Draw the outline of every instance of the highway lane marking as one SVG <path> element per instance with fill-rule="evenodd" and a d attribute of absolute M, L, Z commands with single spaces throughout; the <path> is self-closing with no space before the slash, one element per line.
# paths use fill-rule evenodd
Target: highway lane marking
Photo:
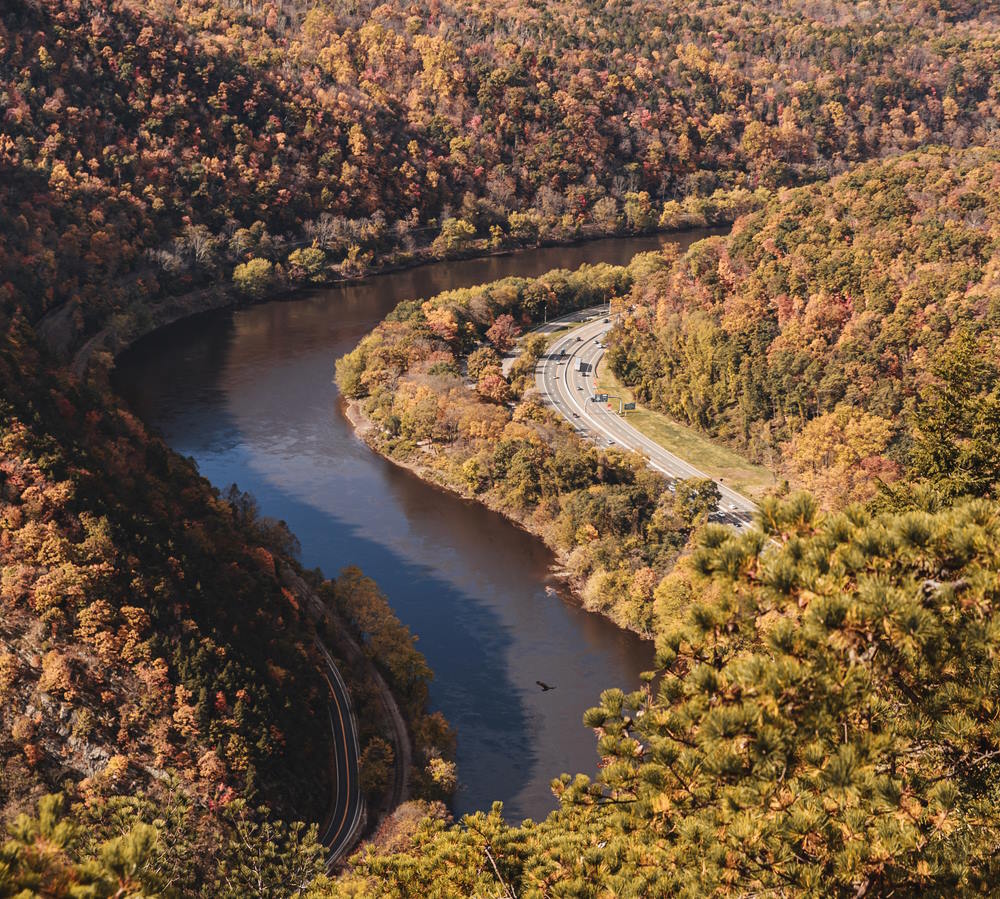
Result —
<path fill-rule="evenodd" d="M 327 682 L 334 700 L 337 709 L 343 740 L 347 791 L 347 797 L 345 801 L 344 812 L 340 824 L 330 843 L 335 844 L 345 824 L 350 806 L 350 774 L 349 751 L 347 743 L 347 736 L 339 698 L 328 675 L 324 672 L 324 678 Z"/>
<path fill-rule="evenodd" d="M 345 758 L 345 768 L 347 776 L 348 797 L 345 804 L 344 820 L 335 838 L 341 831 L 346 820 L 347 810 L 350 806 L 351 796 L 350 772 L 351 768 L 349 747 L 347 743 L 347 731 L 343 725 L 344 719 L 340 697 L 333 688 L 328 676 L 324 674 L 336 702 L 344 736 Z M 332 673 L 340 688 L 344 701 L 350 710 L 349 691 L 329 651 L 321 641 L 317 641 L 317 645 L 320 649 L 327 663 L 328 670 Z M 348 833 L 348 839 L 354 831 L 363 812 L 363 801 L 359 790 L 354 815 Z M 360 762 L 360 748 L 357 737 L 357 732 L 352 718 L 351 738 L 355 751 L 356 763 Z M 334 861 L 339 853 L 333 852 L 331 856 Z"/>
<path fill-rule="evenodd" d="M 548 401 L 566 418 L 565 412 L 560 407 L 560 401 L 582 413 L 584 420 L 600 435 L 610 440 L 618 439 L 627 449 L 629 442 L 637 444 L 647 452 L 662 454 L 676 470 L 671 470 L 646 455 L 647 464 L 672 479 L 685 476 L 710 477 L 689 463 L 671 453 L 624 421 L 614 419 L 614 429 L 607 421 L 601 421 L 579 402 L 569 378 L 572 360 L 579 355 L 584 362 L 594 359 L 594 375 L 596 379 L 596 366 L 604 354 L 603 348 L 590 345 L 596 340 L 598 344 L 605 333 L 611 330 L 611 326 L 601 329 L 603 322 L 598 325 L 596 336 L 585 326 L 553 343 L 545 357 L 537 380 L 541 382 L 542 391 Z M 757 508 L 750 500 L 712 478 L 722 495 L 732 504 L 737 506 L 737 510 L 718 510 L 726 518 L 734 519 L 741 525 L 745 523 L 739 514 L 748 515 Z M 570 349 L 568 359 L 556 361 L 556 382 L 558 387 L 555 393 L 550 392 L 547 379 L 556 350 Z M 558 370 L 560 362 L 566 366 L 560 380 Z M 592 357 L 588 352 L 595 349 L 597 353 Z M 601 409 L 602 414 L 611 415 L 607 410 Z"/>
<path fill-rule="evenodd" d="M 321 842 L 325 844 L 330 842 L 329 834 L 336 820 L 336 808 L 340 803 L 341 794 L 340 787 L 340 777 L 339 766 L 335 765 L 335 780 L 337 788 L 337 800 L 334 806 L 334 813 L 324 831 Z M 331 733 L 336 740 L 336 727 L 330 707 L 329 701 L 326 706 Z M 335 745 L 335 762 L 336 760 L 336 743 Z"/>
<path fill-rule="evenodd" d="M 338 804 L 342 795 L 344 799 L 344 810 L 340 820 L 340 824 L 330 841 L 330 853 L 326 865 L 331 866 L 343 851 L 343 847 L 337 847 L 337 841 L 344 829 L 351 808 L 352 790 L 350 753 L 347 738 L 347 730 L 344 724 L 344 716 L 341 705 L 341 698 L 334 687 L 327 672 L 323 672 L 323 676 L 327 683 L 338 714 L 343 740 L 344 754 L 343 758 L 346 784 L 346 791 L 339 790 L 339 765 L 337 770 L 338 788 Z M 348 839 L 353 833 L 362 812 L 360 794 L 359 796 L 347 835 Z M 346 693 L 346 688 L 325 647 L 320 644 L 328 666 Z M 357 755 L 359 750 L 355 733 L 351 728 Z M 328 827 L 325 836 L 329 833 L 337 819 L 335 817 Z M 327 710 L 333 729 L 333 719 L 328 704 Z"/>
<path fill-rule="evenodd" d="M 570 368 L 569 361 L 576 356 L 577 350 L 574 348 L 566 361 L 566 366 L 563 371 L 562 376 L 567 385 L 567 395 L 573 404 L 577 406 L 583 414 L 585 419 L 589 421 L 589 416 L 586 411 L 586 409 L 577 402 L 575 396 L 569 391 L 568 376 L 568 372 Z M 572 345 L 576 343 L 575 335 L 571 333 L 558 341 L 551 347 L 550 352 L 553 352 L 557 346 L 561 349 L 564 343 Z M 556 399 L 548 390 L 545 379 L 546 367 L 546 363 L 543 363 L 542 370 L 542 387 L 547 399 L 552 400 Z M 559 411 L 558 401 L 551 404 Z M 557 364 L 556 378 L 552 379 L 558 381 L 558 366 Z M 572 341 L 569 340 L 570 336 L 574 338 Z"/>

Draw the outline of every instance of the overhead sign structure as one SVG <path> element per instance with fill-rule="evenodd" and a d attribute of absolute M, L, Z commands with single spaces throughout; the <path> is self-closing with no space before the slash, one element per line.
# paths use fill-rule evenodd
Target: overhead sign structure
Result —
<path fill-rule="evenodd" d="M 592 401 L 597 402 L 607 402 L 610 396 L 606 393 L 599 393 L 601 394 L 596 394 L 592 397 Z"/>

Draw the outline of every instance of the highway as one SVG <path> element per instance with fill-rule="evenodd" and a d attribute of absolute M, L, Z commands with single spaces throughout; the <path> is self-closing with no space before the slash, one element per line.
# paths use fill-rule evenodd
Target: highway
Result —
<path fill-rule="evenodd" d="M 359 747 L 356 724 L 351 710 L 348 690 L 330 653 L 322 643 L 316 641 L 326 666 L 323 675 L 330 692 L 330 701 L 327 709 L 333 737 L 333 749 L 335 758 L 336 794 L 333 811 L 320 836 L 321 843 L 327 847 L 327 866 L 328 870 L 352 847 L 363 819 L 364 805 L 360 790 L 359 771 Z"/>
<path fill-rule="evenodd" d="M 604 306 L 575 313 L 536 329 L 543 333 L 556 331 L 567 323 L 584 321 L 585 323 L 557 338 L 539 362 L 536 371 L 536 384 L 544 400 L 566 418 L 580 434 L 605 447 L 615 446 L 634 451 L 646 457 L 650 466 L 672 479 L 710 478 L 693 464 L 671 453 L 632 426 L 619 412 L 619 399 L 612 399 L 607 402 L 595 402 L 595 372 L 603 354 L 604 335 L 613 327 Z M 721 500 L 714 519 L 741 527 L 749 525 L 757 508 L 751 500 L 715 479 L 721 495 Z M 578 370 L 580 361 L 590 368 L 586 373 Z"/>

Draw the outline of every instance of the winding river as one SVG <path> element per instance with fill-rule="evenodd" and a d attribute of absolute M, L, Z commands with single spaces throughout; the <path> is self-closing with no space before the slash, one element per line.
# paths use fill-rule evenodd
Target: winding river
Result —
<path fill-rule="evenodd" d="M 673 242 L 686 246 L 710 232 L 692 232 L 681 235 L 605 240 L 477 260 L 438 263 L 235 311 L 225 310 L 182 321 L 146 337 L 119 359 L 115 382 L 134 410 L 179 452 L 195 459 L 203 475 L 222 488 L 234 482 L 255 495 L 264 514 L 285 520 L 301 542 L 303 563 L 333 575 L 346 565 L 357 565 L 377 580 L 401 619 L 419 636 L 419 646 L 435 673 L 430 699 L 457 731 L 460 786 L 452 808 L 459 815 L 502 799 L 508 819 L 539 818 L 556 806 L 548 782 L 562 772 L 594 772 L 595 742 L 581 724 L 581 715 L 607 687 L 635 688 L 638 673 L 652 666 L 652 645 L 581 609 L 548 573 L 553 557 L 543 544 L 494 513 L 428 485 L 375 455 L 357 439 L 341 413 L 332 376 L 334 359 L 350 349 L 400 301 L 513 275 L 534 276 L 553 268 L 599 262 L 626 263 L 635 253 Z M 537 679 L 557 689 L 542 693 Z"/>

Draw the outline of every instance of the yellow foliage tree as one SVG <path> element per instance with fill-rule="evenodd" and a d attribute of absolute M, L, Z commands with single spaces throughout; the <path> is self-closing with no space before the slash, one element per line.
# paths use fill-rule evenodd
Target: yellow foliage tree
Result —
<path fill-rule="evenodd" d="M 893 424 L 884 418 L 842 405 L 809 421 L 795 437 L 784 445 L 786 470 L 789 478 L 812 492 L 826 505 L 833 506 L 854 500 L 862 501 L 874 495 L 880 480 L 890 482 L 898 476 L 897 466 L 881 455 L 889 445 L 893 432 Z"/>

